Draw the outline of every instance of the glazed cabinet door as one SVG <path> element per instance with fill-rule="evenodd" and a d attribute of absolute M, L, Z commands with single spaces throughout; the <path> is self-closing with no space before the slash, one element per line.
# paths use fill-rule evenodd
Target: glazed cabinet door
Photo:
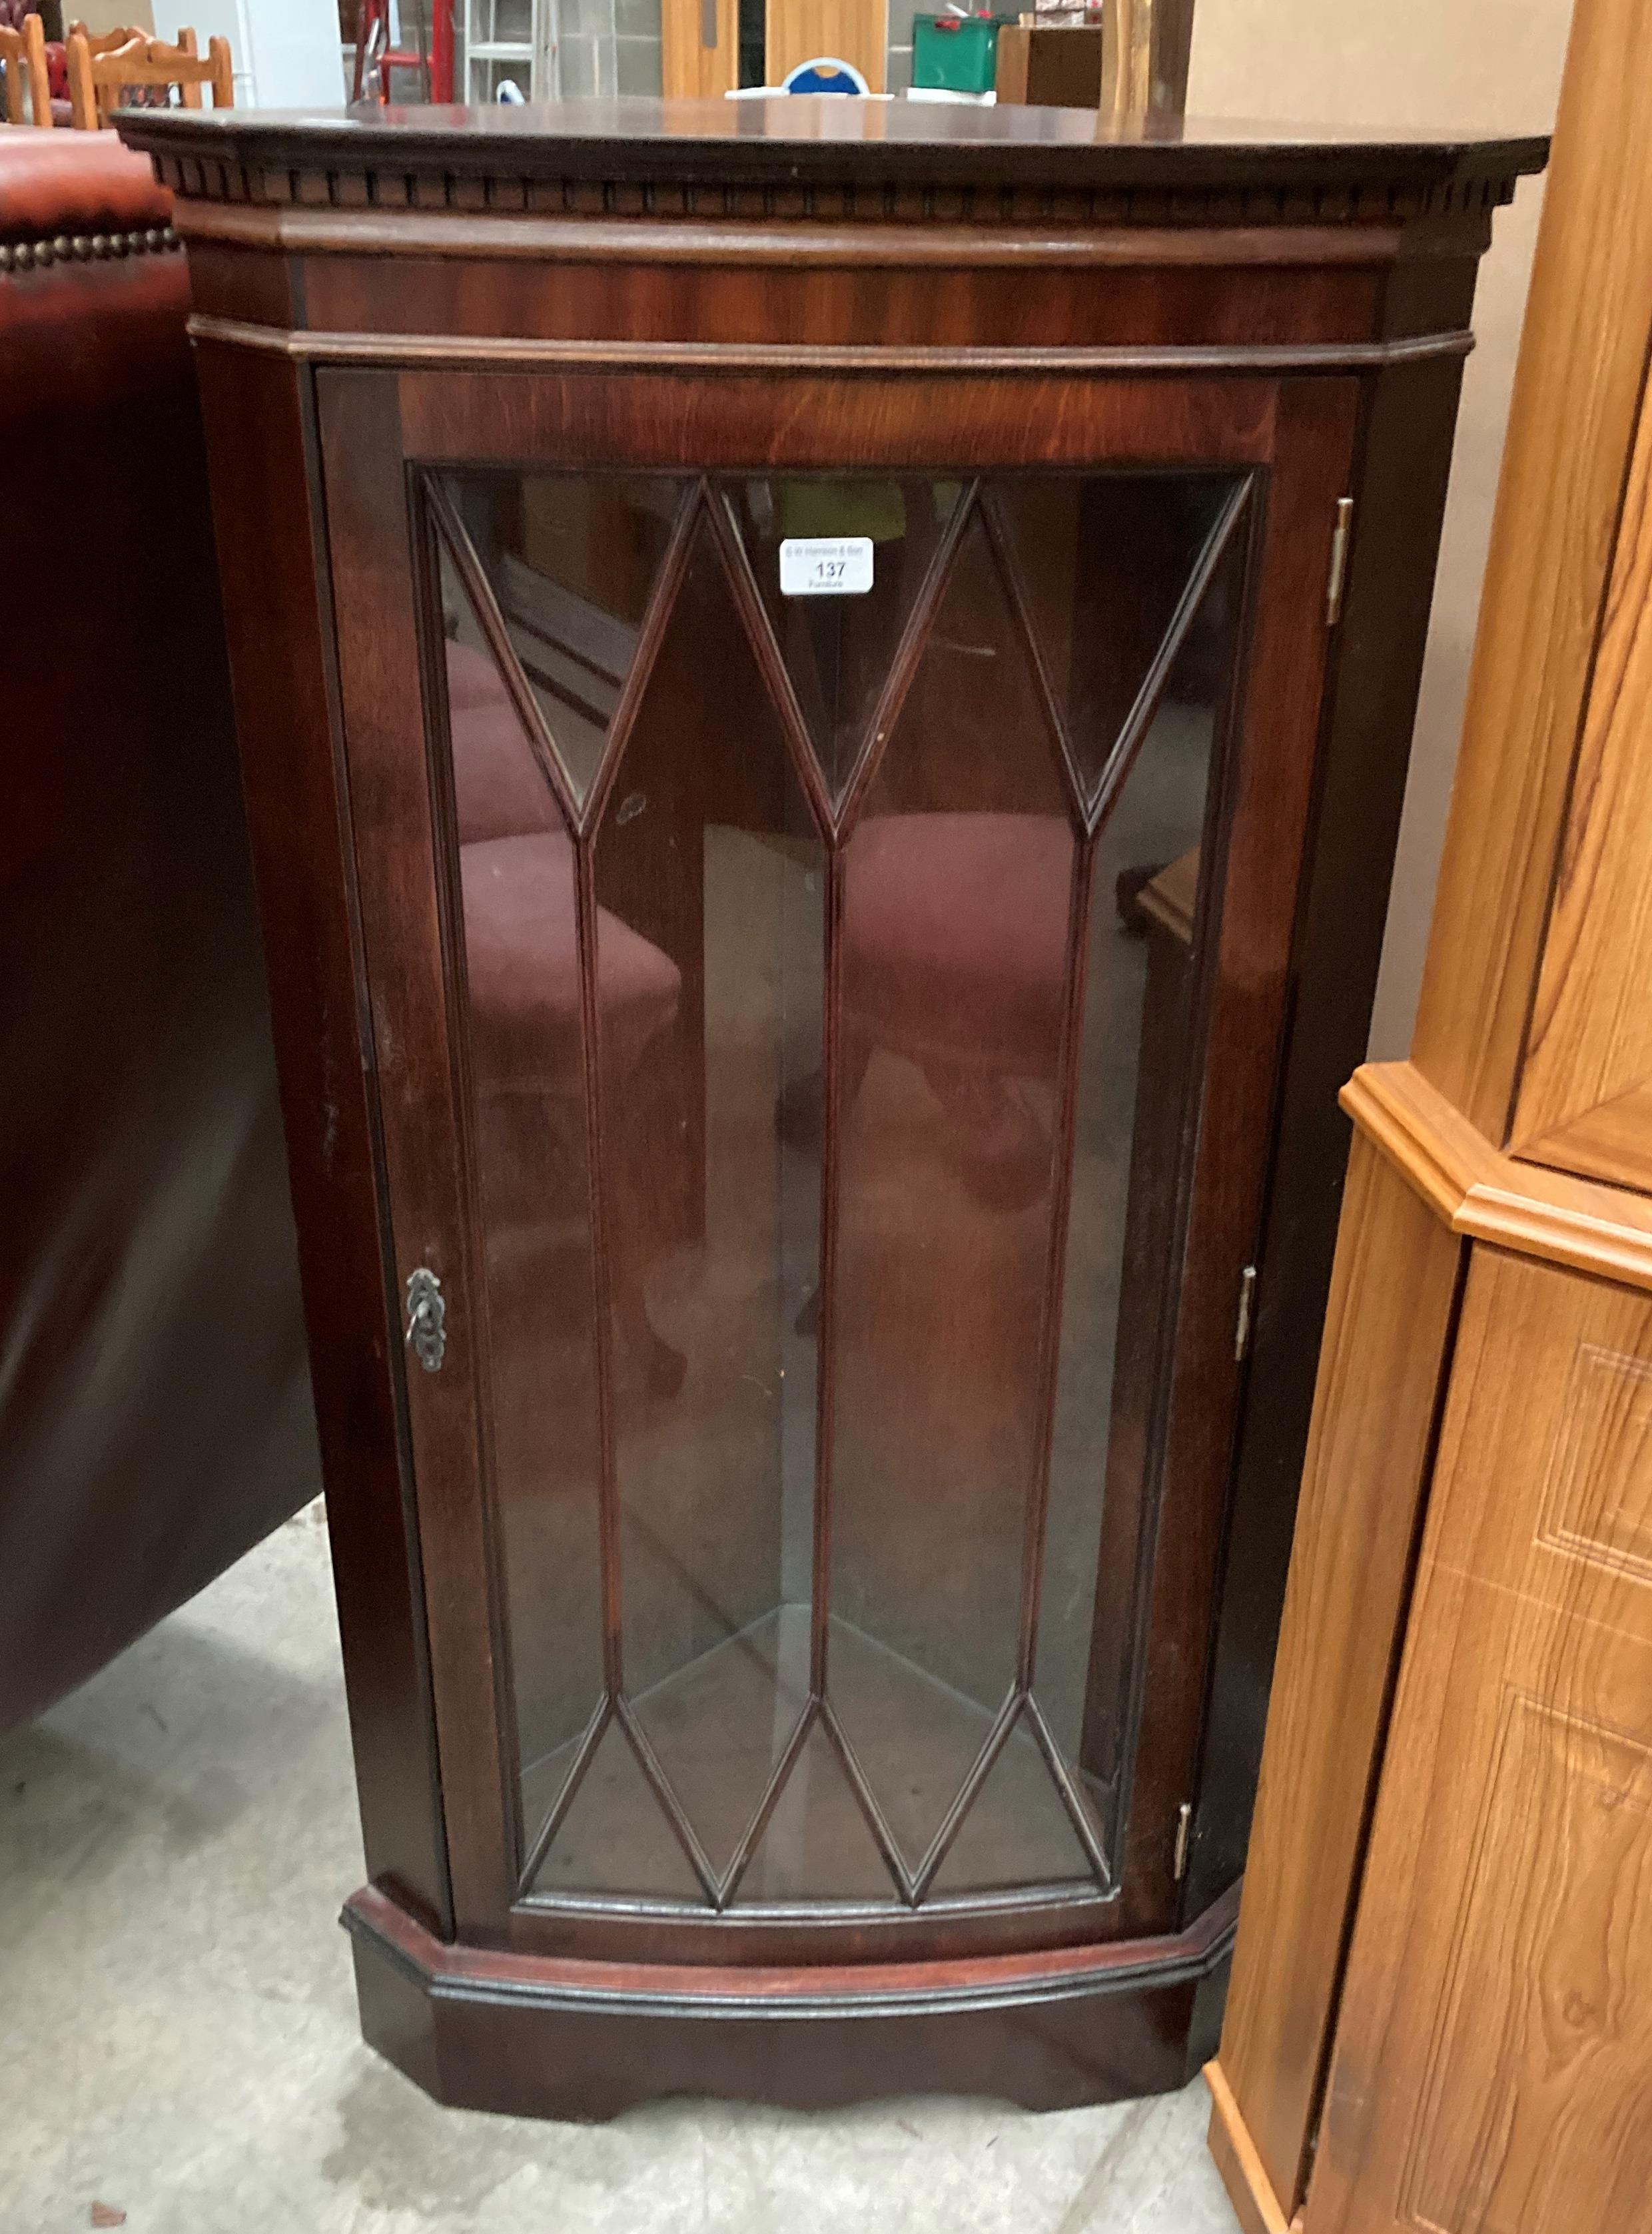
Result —
<path fill-rule="evenodd" d="M 349 372 L 318 383 L 343 720 L 382 1131 L 389 1248 L 405 1315 L 406 1407 L 456 1913 L 462 1927 L 539 1947 L 782 1951 L 819 1943 L 942 1948 L 1105 1938 L 1176 1924 L 1179 1810 L 1192 1800 L 1221 1521 L 1242 1388 L 1240 1317 L 1259 1226 L 1324 662 L 1325 566 L 1352 443 L 1352 382 L 811 382 Z"/>

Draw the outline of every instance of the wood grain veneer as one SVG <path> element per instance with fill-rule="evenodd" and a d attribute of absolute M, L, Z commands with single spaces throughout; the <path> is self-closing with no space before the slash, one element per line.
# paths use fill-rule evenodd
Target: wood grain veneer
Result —
<path fill-rule="evenodd" d="M 1343 1091 L 1341 1102 L 1362 1133 L 1381 1149 L 1440 1218 L 1460 1235 L 1642 1288 L 1652 1287 L 1652 1207 L 1637 1193 L 1534 1166 L 1498 1151 L 1409 1062 L 1363 1066 Z"/>
<path fill-rule="evenodd" d="M 1431 1441 L 1445 1388 L 1458 1388 L 1453 1330 L 1464 1240 L 1492 1246 L 1475 1262 L 1496 1265 L 1501 1251 L 1622 1284 L 1603 1290 L 1588 1282 L 1542 1292 L 1575 1309 L 1578 1297 L 1616 1296 L 1620 1314 L 1652 1286 L 1652 1209 L 1640 1195 L 1525 1164 L 1496 1149 L 1409 1063 L 1363 1067 L 1341 1097 L 1357 1129 L 1291 1565 L 1230 2006 L 1213 2082 L 1212 2148 L 1241 2214 L 1284 2224 L 1304 2205 L 1332 2040 L 1368 2039 L 1372 2009 L 1349 2009 L 1342 1998 L 1354 1912 L 1363 1920 L 1382 1861 L 1365 1849 L 1373 1802 L 1394 1754 L 1391 1727 L 1414 1743 L 1403 1704 L 1392 1706 L 1392 1676 L 1402 1638 L 1455 1616 L 1433 1600 L 1412 1602 L 1409 1566 L 1422 1512 L 1440 1497 Z M 1390 1970 L 1385 1940 L 1372 1930 L 1366 1959 L 1374 1971 Z M 1309 2198 L 1308 2234 L 1332 2223 Z M 1387 2224 L 1353 2215 L 1348 2225 Z"/>
<path fill-rule="evenodd" d="M 1338 225 L 1479 221 L 1511 199 L 1518 176 L 1542 163 L 1545 142 L 1535 136 L 1468 139 L 1423 129 L 1375 132 L 1331 127 L 1299 134 L 1265 124 L 1158 114 L 1116 118 L 1043 107 L 957 108 L 820 97 L 755 104 L 632 97 L 480 109 L 408 109 L 366 117 L 273 112 L 156 113 L 122 121 L 122 134 L 153 154 L 167 183 L 186 199 L 385 213 L 395 211 L 759 221 L 956 224 L 1208 225 L 1215 199 L 1223 224 Z"/>
<path fill-rule="evenodd" d="M 1255 1702 L 1266 1695 L 1281 1617 L 1298 1453 L 1305 1449 L 1336 1237 L 1316 1219 L 1310 1173 L 1346 1156 L 1348 1123 L 1335 1097 L 1365 1048 L 1348 1038 L 1351 991 L 1374 984 L 1401 800 L 1392 738 L 1409 729 L 1416 703 L 1404 680 L 1427 637 L 1433 572 L 1408 556 L 1427 548 L 1444 501 L 1447 430 L 1454 421 L 1459 365 L 1440 361 L 1386 369 L 1371 386 L 1363 423 L 1360 531 L 1347 580 L 1334 660 L 1334 739 L 1316 816 L 1318 871 L 1301 905 L 1296 941 L 1302 961 L 1295 1005 L 1296 1060 L 1278 1117 L 1282 1175 L 1262 1237 L 1247 1428 L 1236 1472 L 1229 1525 L 1236 1540 L 1277 1547 L 1250 1571 L 1256 1586 L 1231 1592 L 1217 1641 L 1201 1811 L 1190 1871 L 1193 1898 L 1243 1866 L 1263 1738 Z M 1410 446 L 1426 427 L 1440 430 L 1429 447 L 1433 475 L 1419 471 Z M 1401 643 L 1413 649 L 1403 665 L 1389 655 Z"/>
<path fill-rule="evenodd" d="M 1350 1162 L 1247 1871 L 1252 1891 L 1245 1902 L 1218 2067 L 1226 2130 L 1242 2129 L 1282 2224 L 1294 2214 L 1304 2186 L 1304 2145 L 1324 2073 L 1345 1947 L 1344 1908 L 1325 1892 L 1355 1873 L 1368 1821 L 1375 1760 L 1389 1702 L 1396 1638 L 1402 1626 L 1459 1285 L 1461 1244 L 1374 1148 L 1360 1139 Z M 1311 1795 L 1312 1835 L 1305 1835 L 1304 1800 Z"/>
<path fill-rule="evenodd" d="M 561 2115 L 576 2098 L 584 2116 L 612 2116 L 660 2093 L 770 2099 L 802 2110 L 838 2107 L 910 2089 L 910 2072 L 920 2067 L 926 2085 L 1048 2107 L 1161 2088 L 1182 2066 L 1178 2043 L 1196 2024 L 1200 1992 L 1224 1971 L 1237 1895 L 1216 1904 L 1186 1932 L 1094 1950 L 963 1964 L 758 1969 L 532 1961 L 510 1953 L 441 1942 L 369 1886 L 353 1897 L 345 1911 L 367 2038 L 440 2101 L 524 2115 Z M 810 2053 L 787 2052 L 787 2040 L 807 2030 Z"/>
<path fill-rule="evenodd" d="M 669 99 L 708 99 L 722 95 L 739 84 L 739 0 L 662 0 L 662 74 L 664 95 Z M 715 32 L 709 44 L 704 36 L 708 27 Z"/>
<path fill-rule="evenodd" d="M 765 82 L 778 85 L 795 66 L 819 56 L 833 56 L 859 69 L 873 95 L 885 91 L 887 33 L 887 0 L 766 0 Z"/>
<path fill-rule="evenodd" d="M 1652 2054 L 1652 1936 L 1646 1928 L 1645 1886 L 1652 1869 L 1652 1301 L 1493 1251 L 1476 1251 L 1468 1278 L 1443 1438 L 1395 1712 L 1396 1732 L 1383 1774 L 1306 2220 L 1309 2234 L 1384 2234 L 1397 2225 L 1537 2232 L 1577 2213 L 1608 2234 L 1642 2225 L 1652 2171 L 1645 2077 Z"/>
<path fill-rule="evenodd" d="M 1642 0 L 1587 0 L 1576 14 L 1525 326 L 1539 344 L 1523 349 L 1518 370 L 1453 797 L 1412 1054 L 1418 1068 L 1488 1139 L 1501 1146 L 1510 1116 L 1577 733 L 1590 686 L 1652 327 L 1652 164 L 1624 152 L 1641 147 L 1642 89 L 1652 68 L 1652 18 Z"/>
<path fill-rule="evenodd" d="M 275 1029 L 289 1170 L 295 1196 L 310 1206 L 298 1222 L 298 1253 L 323 1466 L 356 1779 L 369 1876 L 434 1930 L 452 1928 L 434 1736 L 424 1706 L 429 1678 L 423 1585 L 416 1541 L 405 1531 L 399 1407 L 378 1197 L 372 1052 L 357 996 L 359 923 L 346 869 L 349 803 L 335 746 L 337 703 L 326 567 L 310 513 L 317 461 L 310 395 L 291 369 L 267 358 L 249 365 L 207 345 L 196 360 L 209 445 L 218 462 L 212 486 L 238 741 Z"/>
<path fill-rule="evenodd" d="M 1295 2221 L 1286 2219 L 1269 2176 L 1249 2132 L 1219 2061 L 1212 2059 L 1203 2074 L 1211 2100 L 1211 2113 L 1207 2144 L 1244 2234 L 1290 2234 L 1301 2225 L 1300 2214 Z"/>
<path fill-rule="evenodd" d="M 355 461 L 353 474 L 330 473 L 327 491 L 330 561 L 336 574 L 348 567 L 353 594 L 338 598 L 334 613 L 342 718 L 349 741 L 351 823 L 379 831 L 395 821 L 397 804 L 426 786 L 425 768 L 403 748 L 421 729 L 420 663 L 402 655 L 412 635 L 412 585 L 393 499 L 401 481 L 400 427 L 393 376 L 334 376 L 321 385 L 317 415 L 323 447 Z M 356 848 L 355 885 L 361 921 L 362 978 L 375 1045 L 374 1075 L 383 1184 L 395 1205 L 387 1237 L 401 1264 L 426 1263 L 457 1224 L 455 1158 L 429 1153 L 426 1142 L 453 1135 L 454 1082 L 445 1007 L 409 999 L 395 1004 L 395 991 L 441 973 L 443 936 L 428 822 L 400 843 Z M 468 1356 L 484 1321 L 466 1285 L 469 1269 L 455 1263 L 449 1274 L 450 1364 L 464 1369 L 403 1377 L 402 1397 L 410 1434 L 430 1447 L 432 1460 L 412 1473 L 422 1564 L 435 1624 L 487 1597 L 486 1560 L 460 1483 L 473 1460 L 480 1431 Z M 472 1776 L 461 1793 L 445 1768 L 445 1853 L 455 1927 L 480 1926 L 508 1902 L 515 1886 L 500 1777 Z M 490 1623 L 467 1624 L 464 1656 L 437 1652 L 430 1666 L 435 1738 L 443 1762 L 499 1759 L 496 1647 Z M 398 1329 L 403 1273 L 392 1280 Z"/>
<path fill-rule="evenodd" d="M 1652 755 L 1645 748 L 1652 711 L 1652 415 L 1643 398 L 1629 473 L 1515 1110 L 1511 1146 L 1519 1157 L 1644 1190 L 1652 1188 L 1652 1006 L 1645 994 L 1652 976 L 1652 880 L 1647 874 L 1645 833 L 1652 823 Z"/>
<path fill-rule="evenodd" d="M 1350 1162 L 1308 1452 L 1247 1872 L 1255 1891 L 1245 1903 L 1219 2067 L 1228 2100 L 1242 2106 L 1247 2140 L 1285 2222 L 1303 2192 L 1303 2145 L 1323 2077 L 1346 1943 L 1346 1916 L 1325 1891 L 1355 1873 L 1363 1843 L 1415 1545 L 1455 1307 L 1462 1246 L 1362 1139 Z M 1303 1834 L 1305 1795 L 1312 1800 L 1312 1837 Z"/>
<path fill-rule="evenodd" d="M 1227 2024 L 1213 2080 L 1212 2152 L 1246 2228 L 1317 2234 L 1544 2234 L 1578 2216 L 1611 2234 L 1643 2224 L 1652 2152 L 1646 2090 L 1652 1735 L 1652 1237 L 1647 907 L 1641 890 L 1652 797 L 1644 768 L 1647 436 L 1643 384 L 1652 314 L 1652 140 L 1624 75 L 1652 60 L 1652 10 L 1642 0 L 1582 0 L 1576 19 L 1476 656 L 1468 722 L 1412 1061 L 1359 1069 L 1340 1097 L 1359 1134 L 1309 1451 L 1356 1448 L 1342 1478 L 1325 1487 L 1309 1460 Z M 1362 1551 L 1378 1589 L 1339 1588 L 1336 1558 Z M 1419 1515 L 1426 1513 L 1415 1588 L 1402 1580 Z M 1346 1747 L 1305 1745 L 1324 1710 Z M 1376 1676 L 1404 1653 L 1392 1702 Z M 1356 1445 L 1374 1421 L 1367 1474 Z M 1337 1379 L 1344 1346 L 1361 1370 Z M 1432 1457 L 1424 1423 L 1444 1420 Z"/>

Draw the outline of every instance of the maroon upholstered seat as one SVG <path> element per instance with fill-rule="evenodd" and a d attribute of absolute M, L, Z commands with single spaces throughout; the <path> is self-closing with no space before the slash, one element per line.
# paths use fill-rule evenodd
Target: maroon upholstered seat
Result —
<path fill-rule="evenodd" d="M 446 644 L 449 718 L 459 835 L 462 844 L 531 833 L 559 833 L 564 826 L 552 794 L 535 761 L 522 722 L 490 657 L 460 643 Z"/>
<path fill-rule="evenodd" d="M 495 1114 L 526 1107 L 516 1097 L 544 1098 L 553 1129 L 575 1140 L 584 1126 L 574 849 L 565 831 L 531 830 L 460 845 L 460 866 L 474 1072 L 479 1095 Z M 607 909 L 598 909 L 596 924 L 597 1028 L 602 1076 L 615 1101 L 612 1153 L 634 1159 L 638 1151 L 625 1120 L 624 1088 L 656 1035 L 676 1016 L 682 985 L 681 970 L 665 954 Z M 675 1394 L 682 1385 L 686 1359 L 656 1333 L 650 1318 L 643 1280 L 651 1243 L 627 1188 L 620 1191 L 630 1207 L 611 1234 L 611 1272 L 616 1310 L 630 1347 L 657 1394 Z M 534 1197 L 534 1165 L 506 1158 L 493 1172 L 522 1193 L 517 1209 L 526 1225 L 543 1210 Z M 507 1225 L 513 1212 L 501 1196 L 490 1212 L 496 1227 Z"/>
<path fill-rule="evenodd" d="M 572 845 L 565 833 L 529 832 L 465 844 L 460 851 L 468 979 L 479 1081 L 485 1092 L 533 1088 L 572 1095 L 582 1090 L 578 1057 L 579 1005 Z M 681 973 L 667 956 L 607 910 L 598 910 L 597 932 L 598 1023 L 605 1079 L 623 1083 L 654 1034 L 675 1017 L 681 990 Z"/>
<path fill-rule="evenodd" d="M 1074 843 L 1068 821 L 1053 816 L 940 813 L 876 815 L 857 831 L 847 850 L 843 928 L 846 1021 L 871 1042 L 913 1056 L 1028 1077 L 1052 1075 L 1064 996 Z"/>
<path fill-rule="evenodd" d="M 514 708 L 503 700 L 449 708 L 459 838 L 462 845 L 528 833 L 564 833 L 560 814 L 545 778 L 534 763 Z"/>
<path fill-rule="evenodd" d="M 448 640 L 446 645 L 448 702 L 451 713 L 491 704 L 509 705 L 506 689 L 492 659 L 486 654 L 462 643 Z"/>

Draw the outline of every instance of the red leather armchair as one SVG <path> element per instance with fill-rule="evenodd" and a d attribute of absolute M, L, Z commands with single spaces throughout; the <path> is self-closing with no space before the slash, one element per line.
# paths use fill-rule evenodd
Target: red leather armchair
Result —
<path fill-rule="evenodd" d="M 194 382 L 186 330 L 187 282 L 150 168 L 107 135 L 0 129 L 0 578 L 8 611 L 0 682 L 5 803 L 0 823 L 0 1730 L 36 1714 L 216 1574 L 319 1487 L 292 1231 L 236 760 Z"/>

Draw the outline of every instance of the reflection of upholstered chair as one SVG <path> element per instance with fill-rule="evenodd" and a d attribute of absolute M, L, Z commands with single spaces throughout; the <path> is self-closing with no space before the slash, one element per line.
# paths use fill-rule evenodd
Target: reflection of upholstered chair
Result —
<path fill-rule="evenodd" d="M 449 716 L 454 767 L 458 833 L 461 846 L 534 833 L 562 832 L 563 826 L 553 800 L 532 758 L 520 721 L 498 674 L 486 656 L 460 643 L 447 645 Z"/>
<path fill-rule="evenodd" d="M 454 763 L 474 1073 L 480 1093 L 509 1124 L 512 1104 L 524 1129 L 548 1114 L 565 1168 L 578 1162 L 585 1120 L 572 845 L 528 755 L 521 724 L 490 661 L 466 646 L 447 645 L 450 728 Z M 682 975 L 668 957 L 606 909 L 598 910 L 597 993 L 604 1087 L 620 1139 L 628 1086 L 652 1041 L 676 1018 Z M 612 1237 L 613 1302 L 626 1338 L 657 1391 L 671 1394 L 682 1383 L 685 1361 L 655 1334 L 648 1317 L 642 1280 L 646 1238 L 629 1223 Z M 622 1184 L 611 1192 L 617 1213 L 624 1216 L 637 1191 Z M 532 1173 L 532 1158 L 505 1159 Z"/>
<path fill-rule="evenodd" d="M 852 1105 L 873 1048 L 885 1048 L 917 1063 L 950 1120 L 959 1166 L 972 1193 L 985 1204 L 1009 1210 L 1031 1200 L 1049 1183 L 1050 1097 L 1028 1095 L 1028 1085 L 1054 1083 L 1065 993 L 1074 843 L 1066 819 L 1029 814 L 939 813 L 876 815 L 860 826 L 846 850 L 843 939 L 845 1108 Z"/>
<path fill-rule="evenodd" d="M 571 1100 L 583 1094 L 579 1055 L 579 1003 L 572 846 L 565 832 L 552 830 L 489 838 L 461 845 L 460 866 L 466 913 L 467 980 L 474 1013 L 480 1069 L 493 1088 L 540 1091 Z M 620 1094 L 654 1035 L 674 1017 L 679 993 L 680 974 L 669 958 L 607 910 L 599 910 L 597 924 L 597 1009 L 605 1092 Z"/>
<path fill-rule="evenodd" d="M 488 704 L 509 705 L 509 699 L 503 681 L 493 663 L 485 654 L 455 640 L 445 643 L 449 713 L 455 714 Z"/>

